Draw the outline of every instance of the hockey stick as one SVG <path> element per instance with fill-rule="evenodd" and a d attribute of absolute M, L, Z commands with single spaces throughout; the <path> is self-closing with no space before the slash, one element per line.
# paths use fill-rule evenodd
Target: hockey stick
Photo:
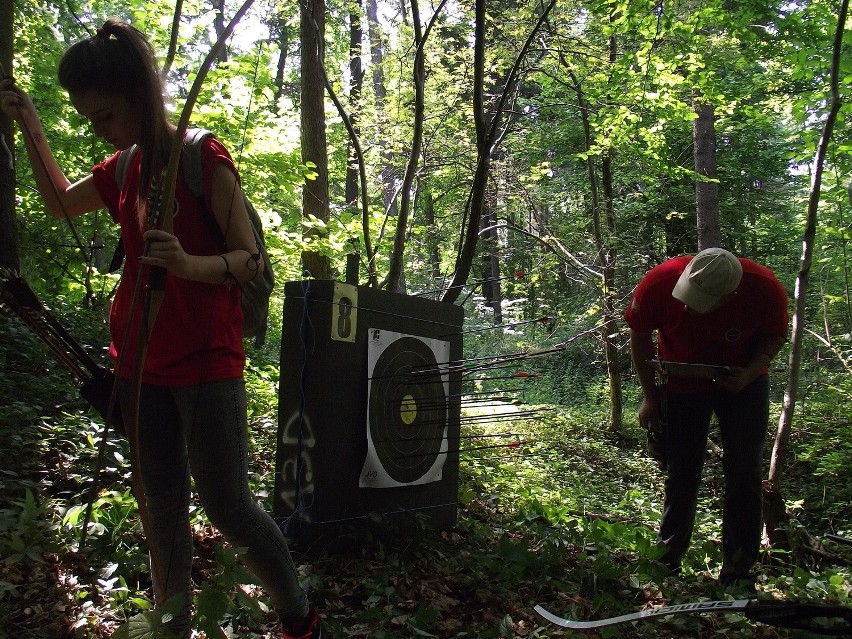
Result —
<path fill-rule="evenodd" d="M 672 615 L 712 613 L 737 613 L 745 615 L 748 619 L 774 626 L 804 630 L 820 635 L 843 636 L 852 636 L 852 608 L 848 607 L 794 602 L 764 602 L 757 600 L 722 600 L 684 603 L 636 612 L 599 620 L 585 621 L 574 621 L 557 616 L 538 605 L 533 609 L 543 618 L 553 624 L 567 629 L 578 630 L 591 630 L 612 626 L 616 626 L 657 617 Z"/>

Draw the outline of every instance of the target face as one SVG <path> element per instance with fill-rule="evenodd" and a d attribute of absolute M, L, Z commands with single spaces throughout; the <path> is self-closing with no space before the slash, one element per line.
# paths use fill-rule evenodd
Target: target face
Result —
<path fill-rule="evenodd" d="M 368 330 L 368 418 L 367 429 L 368 451 L 358 486 L 377 488 L 428 483 L 440 480 L 447 451 L 448 410 L 447 406 L 449 342 L 376 329 Z"/>

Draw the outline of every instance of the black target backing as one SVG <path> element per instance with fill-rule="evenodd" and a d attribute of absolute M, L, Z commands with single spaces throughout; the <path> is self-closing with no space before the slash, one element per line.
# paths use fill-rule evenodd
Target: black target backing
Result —
<path fill-rule="evenodd" d="M 439 365 L 431 348 L 419 338 L 405 336 L 394 341 L 384 349 L 375 364 L 371 380 L 369 403 L 369 426 L 371 439 L 383 468 L 393 480 L 402 484 L 408 484 L 419 479 L 433 466 L 444 442 L 447 423 L 446 395 Z"/>

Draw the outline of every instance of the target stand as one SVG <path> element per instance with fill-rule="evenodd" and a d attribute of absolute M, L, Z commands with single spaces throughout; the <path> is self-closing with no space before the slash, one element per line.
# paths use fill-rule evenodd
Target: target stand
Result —
<path fill-rule="evenodd" d="M 282 336 L 274 514 L 288 536 L 301 545 L 324 548 L 358 536 L 366 527 L 378 533 L 425 525 L 439 529 L 454 526 L 457 514 L 461 374 L 454 362 L 461 362 L 463 309 L 450 304 L 324 280 L 286 282 Z"/>

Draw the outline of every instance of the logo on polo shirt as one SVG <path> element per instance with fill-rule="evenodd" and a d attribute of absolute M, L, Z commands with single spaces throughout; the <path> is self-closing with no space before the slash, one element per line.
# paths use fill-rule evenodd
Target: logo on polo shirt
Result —
<path fill-rule="evenodd" d="M 725 333 L 725 340 L 728 342 L 737 342 L 742 338 L 742 333 L 740 329 L 736 328 L 729 328 Z"/>

